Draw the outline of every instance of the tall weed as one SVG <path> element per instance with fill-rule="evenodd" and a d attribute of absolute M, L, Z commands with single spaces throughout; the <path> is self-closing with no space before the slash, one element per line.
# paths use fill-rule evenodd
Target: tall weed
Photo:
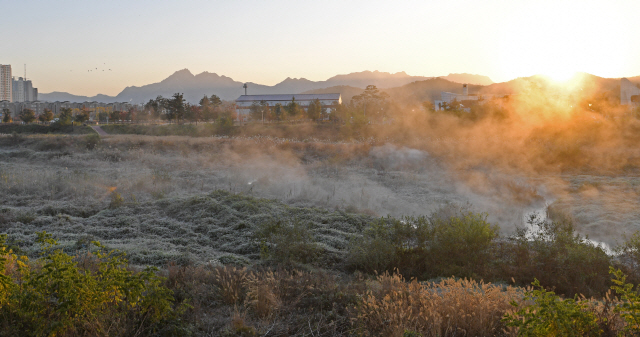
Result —
<path fill-rule="evenodd" d="M 364 336 L 402 336 L 407 332 L 423 336 L 492 336 L 502 333 L 501 317 L 511 308 L 510 302 L 521 297 L 517 289 L 512 287 L 488 284 L 465 279 L 444 279 L 439 282 L 429 283 L 421 283 L 414 279 L 408 282 L 398 273 L 385 273 L 377 277 L 376 282 L 371 285 L 372 289 L 363 295 L 361 302 L 358 306 L 355 321 L 358 331 Z"/>

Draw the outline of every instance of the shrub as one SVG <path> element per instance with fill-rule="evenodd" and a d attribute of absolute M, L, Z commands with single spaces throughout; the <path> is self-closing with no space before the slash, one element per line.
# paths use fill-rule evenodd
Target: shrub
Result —
<path fill-rule="evenodd" d="M 612 261 L 603 249 L 575 232 L 574 224 L 569 220 L 565 219 L 557 222 L 540 221 L 532 223 L 530 230 L 520 229 L 513 239 L 513 245 L 507 246 L 507 250 L 501 254 L 508 257 L 503 266 L 507 268 L 502 274 L 503 278 L 514 277 L 518 283 L 525 284 L 525 280 L 538 279 L 541 283 L 553 288 L 556 292 L 570 296 L 577 294 L 583 294 L 589 297 L 604 295 L 609 288 L 609 267 Z"/>
<path fill-rule="evenodd" d="M 100 136 L 96 133 L 94 133 L 86 136 L 85 135 L 85 140 L 86 148 L 90 150 L 92 150 L 98 146 L 100 144 L 101 140 Z"/>
<path fill-rule="evenodd" d="M 615 284 L 611 287 L 620 297 L 622 304 L 615 309 L 627 323 L 624 329 L 625 335 L 638 335 L 640 332 L 640 296 L 639 292 L 640 288 L 636 287 L 635 292 L 633 289 L 633 284 L 626 284 L 626 275 L 623 274 L 621 270 L 615 270 L 612 266 L 609 271 L 615 278 L 611 281 Z"/>
<path fill-rule="evenodd" d="M 36 217 L 33 213 L 27 212 L 21 212 L 16 215 L 15 220 L 24 224 L 29 224 L 35 220 L 37 218 Z"/>
<path fill-rule="evenodd" d="M 399 248 L 394 237 L 395 232 L 393 227 L 383 218 L 370 224 L 364 231 L 362 237 L 355 238 L 350 246 L 348 257 L 348 263 L 351 268 L 370 273 L 383 272 L 391 269 L 395 267 L 404 269 L 398 265 L 398 259 L 397 252 Z M 398 222 L 392 222 L 396 225 L 402 225 Z"/>
<path fill-rule="evenodd" d="M 562 299 L 553 292 L 547 291 L 541 286 L 539 281 L 535 280 L 532 284 L 534 289 L 527 291 L 522 301 L 526 302 L 530 301 L 534 304 L 520 306 L 517 302 L 513 301 L 512 306 L 521 308 L 514 313 L 506 314 L 504 320 L 505 324 L 510 327 L 517 327 L 518 336 L 600 336 L 601 332 L 597 319 L 584 300 L 577 295 L 573 298 Z"/>
<path fill-rule="evenodd" d="M 371 273 L 389 271 L 398 268 L 401 273 L 414 277 L 425 279 L 434 277 L 455 275 L 461 277 L 472 276 L 482 273 L 491 260 L 491 250 L 493 242 L 498 236 L 498 227 L 486 222 L 486 215 L 469 212 L 456 212 L 451 215 L 443 216 L 437 214 L 431 217 L 405 217 L 400 220 L 391 218 L 381 219 L 369 225 L 360 237 L 355 239 L 351 246 L 348 259 L 350 267 Z"/>
<path fill-rule="evenodd" d="M 254 239 L 261 245 L 261 257 L 283 263 L 310 263 L 318 259 L 320 252 L 320 248 L 314 239 L 308 225 L 301 223 L 297 218 L 291 221 L 275 220 L 265 222 L 260 225 L 254 235 Z"/>
<path fill-rule="evenodd" d="M 455 275 L 460 277 L 473 276 L 477 273 L 483 273 L 490 259 L 490 249 L 493 242 L 498 236 L 499 230 L 497 226 L 489 224 L 486 220 L 487 215 L 483 213 L 475 213 L 469 212 L 465 214 L 459 214 L 446 218 L 434 217 L 430 222 L 432 229 L 433 237 L 428 256 L 427 262 L 431 270 L 430 276 L 444 276 Z"/>
<path fill-rule="evenodd" d="M 105 252 L 99 243 L 93 242 L 97 248 L 93 253 L 98 262 L 97 272 L 86 269 L 80 269 L 72 257 L 56 248 L 57 242 L 46 232 L 38 233 L 38 241 L 41 246 L 42 256 L 34 265 L 27 264 L 26 258 L 17 258 L 9 253 L 2 256 L 0 271 L 1 302 L 0 315 L 2 335 L 45 336 L 70 335 L 102 335 L 116 332 L 121 335 L 150 335 L 173 326 L 181 330 L 180 324 L 174 325 L 181 310 L 175 311 L 172 307 L 173 301 L 172 292 L 161 285 L 163 279 L 157 276 L 154 269 L 147 269 L 137 274 L 127 269 L 127 260 L 117 251 Z M 0 241 L 0 249 L 5 252 L 4 242 L 5 236 Z M 13 275 L 6 270 L 11 268 L 15 269 Z"/>
<path fill-rule="evenodd" d="M 109 208 L 113 209 L 121 207 L 124 203 L 124 199 L 119 193 L 114 190 L 111 194 L 111 202 L 110 200 Z"/>

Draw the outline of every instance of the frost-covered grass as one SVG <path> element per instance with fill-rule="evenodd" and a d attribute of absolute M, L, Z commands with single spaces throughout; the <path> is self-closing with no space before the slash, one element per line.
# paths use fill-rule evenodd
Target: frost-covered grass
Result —
<path fill-rule="evenodd" d="M 293 207 L 274 200 L 262 199 L 230 193 L 225 191 L 215 191 L 208 194 L 178 198 L 166 198 L 141 202 L 126 202 L 119 207 L 113 209 L 90 205 L 80 210 L 76 208 L 66 209 L 64 204 L 33 207 L 28 211 L 6 207 L 0 210 L 0 231 L 8 234 L 11 242 L 30 255 L 36 256 L 35 232 L 46 231 L 56 237 L 65 249 L 70 252 L 86 249 L 90 241 L 97 240 L 109 247 L 125 251 L 133 264 L 164 266 L 171 261 L 182 263 L 205 263 L 232 258 L 247 262 L 260 258 L 260 248 L 253 236 L 256 229 L 260 224 L 277 219 L 286 221 L 296 219 L 305 223 L 316 236 L 319 243 L 329 252 L 345 253 L 349 238 L 359 232 L 371 218 L 367 216 L 305 207 Z"/>

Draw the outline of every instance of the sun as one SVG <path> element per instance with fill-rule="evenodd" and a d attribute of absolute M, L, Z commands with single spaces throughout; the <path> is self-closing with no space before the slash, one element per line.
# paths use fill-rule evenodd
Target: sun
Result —
<path fill-rule="evenodd" d="M 611 9 L 603 8 L 597 11 L 589 6 L 573 6 L 561 1 L 554 10 L 532 3 L 507 14 L 501 25 L 501 29 L 496 35 L 496 67 L 504 78 L 512 78 L 536 75 L 544 75 L 557 82 L 564 82 L 572 79 L 577 72 L 584 72 L 604 77 L 611 77 L 625 68 L 626 61 L 625 51 L 614 48 L 606 48 L 607 45 L 617 45 L 624 49 L 628 44 L 622 39 L 623 34 L 609 34 L 610 31 L 624 31 L 624 27 L 620 27 Z M 603 29 L 592 22 L 606 22 L 608 30 Z"/>
<path fill-rule="evenodd" d="M 572 69 L 558 69 L 556 70 L 549 70 L 541 74 L 548 77 L 555 82 L 562 83 L 567 82 L 575 77 L 577 73 L 578 72 Z"/>

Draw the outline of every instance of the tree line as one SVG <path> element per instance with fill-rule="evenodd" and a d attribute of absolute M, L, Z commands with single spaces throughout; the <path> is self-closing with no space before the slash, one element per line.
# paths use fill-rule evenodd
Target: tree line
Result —
<path fill-rule="evenodd" d="M 84 123 L 90 120 L 102 122 L 161 120 L 178 123 L 191 122 L 214 122 L 226 125 L 232 125 L 237 116 L 235 102 L 223 102 L 217 95 L 205 96 L 196 105 L 186 102 L 182 93 L 175 93 L 169 99 L 160 95 L 144 104 L 141 108 L 133 107 L 125 111 L 92 111 L 85 107 L 80 109 L 62 108 L 58 114 L 54 114 L 50 109 L 45 109 L 39 116 L 31 109 L 24 109 L 17 115 L 18 119 L 27 124 L 34 122 L 49 123 L 53 121 L 65 125 L 73 123 Z M 264 122 L 270 122 L 308 120 L 316 121 L 329 120 L 336 122 L 362 124 L 373 122 L 383 122 L 391 118 L 396 108 L 388 99 L 388 95 L 373 85 L 369 85 L 361 94 L 354 96 L 350 102 L 342 104 L 336 104 L 331 109 L 326 106 L 318 99 L 312 101 L 309 105 L 304 107 L 294 99 L 286 104 L 277 104 L 270 106 L 267 101 L 254 102 L 249 109 L 249 117 L 255 121 Z M 13 120 L 9 109 L 4 109 L 2 122 L 10 124 Z"/>

